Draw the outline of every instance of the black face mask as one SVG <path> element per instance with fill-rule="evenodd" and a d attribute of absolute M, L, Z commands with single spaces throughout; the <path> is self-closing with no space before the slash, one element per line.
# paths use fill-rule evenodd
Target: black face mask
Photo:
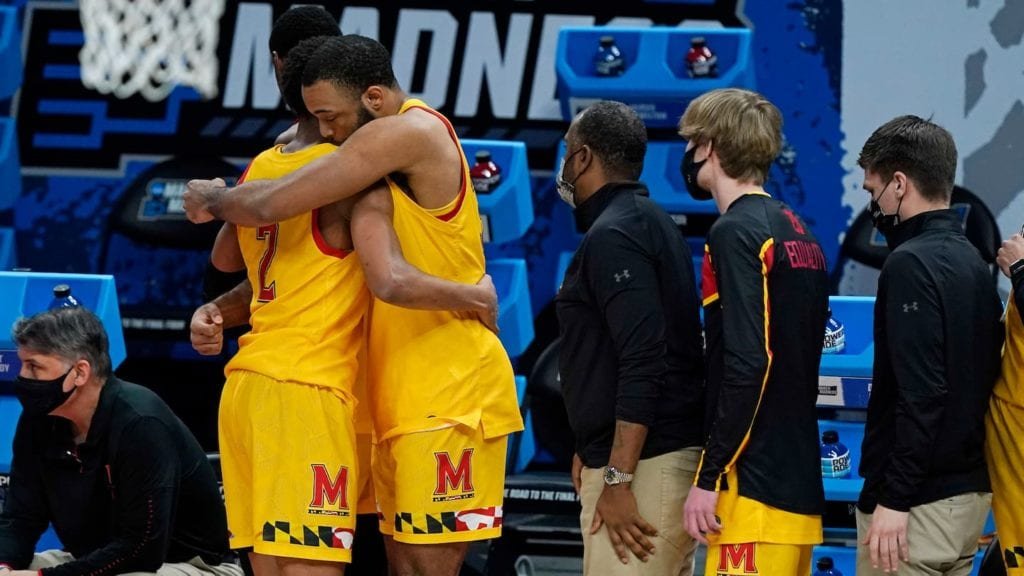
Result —
<path fill-rule="evenodd" d="M 694 161 L 697 145 L 684 153 L 680 169 L 687 190 L 693 199 L 700 201 L 704 201 L 712 199 L 712 192 L 698 184 L 698 175 L 700 170 L 707 161 L 707 158 L 699 162 Z"/>
<path fill-rule="evenodd" d="M 75 389 L 68 392 L 63 391 L 64 382 L 73 369 L 69 367 L 69 370 L 61 376 L 52 380 L 41 380 L 25 378 L 21 376 L 17 377 L 14 384 L 14 393 L 22 405 L 24 413 L 35 416 L 40 416 L 48 414 L 66 402 Z"/>
<path fill-rule="evenodd" d="M 902 202 L 902 196 L 899 200 L 895 214 L 884 214 L 878 202 L 878 201 L 885 193 L 892 182 L 892 178 L 885 186 L 877 198 L 872 198 L 869 204 L 869 208 L 874 226 L 880 232 L 887 237 L 896 229 L 900 222 L 899 212 Z"/>

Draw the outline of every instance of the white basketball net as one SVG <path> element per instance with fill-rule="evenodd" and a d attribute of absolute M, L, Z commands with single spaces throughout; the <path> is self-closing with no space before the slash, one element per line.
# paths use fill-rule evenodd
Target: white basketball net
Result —
<path fill-rule="evenodd" d="M 112 93 L 120 99 L 139 93 L 149 101 L 163 100 L 177 84 L 193 86 L 205 99 L 217 95 L 217 64 L 216 51 L 219 33 L 219 23 L 224 7 L 224 0 L 79 0 L 85 43 L 80 55 L 82 81 L 85 86 L 105 94 Z"/>

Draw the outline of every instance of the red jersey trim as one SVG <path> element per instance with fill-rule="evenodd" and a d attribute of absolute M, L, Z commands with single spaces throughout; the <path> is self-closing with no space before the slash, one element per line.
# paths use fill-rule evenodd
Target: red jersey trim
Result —
<path fill-rule="evenodd" d="M 331 247 L 323 237 L 318 225 L 318 215 L 319 209 L 313 209 L 311 216 L 311 229 L 314 242 L 320 252 L 327 256 L 331 256 L 343 259 L 353 252 L 353 251 Z"/>
<path fill-rule="evenodd" d="M 459 212 L 463 204 L 467 189 L 466 172 L 466 167 L 461 165 L 460 176 L 460 188 L 458 197 L 455 205 L 452 210 L 446 213 L 435 217 L 446 222 L 454 218 Z M 417 108 L 432 114 L 444 123 L 452 140 L 462 155 L 462 149 L 457 136 L 451 123 L 440 113 L 430 108 L 424 106 L 414 105 L 407 109 Z"/>

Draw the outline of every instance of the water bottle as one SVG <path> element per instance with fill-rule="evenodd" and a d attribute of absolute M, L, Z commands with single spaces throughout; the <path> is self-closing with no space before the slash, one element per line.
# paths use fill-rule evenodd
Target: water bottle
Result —
<path fill-rule="evenodd" d="M 849 449 L 839 441 L 839 433 L 834 430 L 827 430 L 822 433 L 820 449 L 822 478 L 848 478 L 851 473 L 851 458 Z"/>
<path fill-rule="evenodd" d="M 691 39 L 691 46 L 685 57 L 686 70 L 691 78 L 714 78 L 718 76 L 717 63 L 717 57 L 707 45 L 704 37 L 695 37 Z"/>
<path fill-rule="evenodd" d="M 817 569 L 812 576 L 843 576 L 841 571 L 837 568 L 835 568 L 833 559 L 830 557 L 822 557 L 817 562 Z"/>
<path fill-rule="evenodd" d="M 825 354 L 835 354 L 842 353 L 845 348 L 845 332 L 843 324 L 834 317 L 830 308 L 828 309 L 828 319 L 826 325 L 822 352 Z"/>
<path fill-rule="evenodd" d="M 476 153 L 475 157 L 476 163 L 470 170 L 471 179 L 476 192 L 485 194 L 492 192 L 497 188 L 501 181 L 501 169 L 493 162 L 490 151 L 485 150 L 481 150 Z"/>
<path fill-rule="evenodd" d="M 597 76 L 611 77 L 623 75 L 625 69 L 625 61 L 621 52 L 615 42 L 613 36 L 607 35 L 601 37 L 599 47 L 596 55 L 594 61 L 595 72 Z"/>
<path fill-rule="evenodd" d="M 66 308 L 79 307 L 80 303 L 71 294 L 71 288 L 65 284 L 58 284 L 53 289 L 53 297 L 48 308 L 51 310 L 59 308 Z"/>

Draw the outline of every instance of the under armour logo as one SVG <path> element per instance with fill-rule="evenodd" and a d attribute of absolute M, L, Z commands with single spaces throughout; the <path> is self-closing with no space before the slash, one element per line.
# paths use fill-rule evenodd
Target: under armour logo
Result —
<path fill-rule="evenodd" d="M 915 301 L 909 304 L 903 304 L 903 310 L 906 314 L 912 311 L 916 312 L 919 311 L 918 303 L 919 302 Z"/>
<path fill-rule="evenodd" d="M 614 273 L 614 277 L 617 283 L 621 283 L 624 280 L 631 278 L 630 274 L 628 269 L 624 269 L 621 273 Z"/>

